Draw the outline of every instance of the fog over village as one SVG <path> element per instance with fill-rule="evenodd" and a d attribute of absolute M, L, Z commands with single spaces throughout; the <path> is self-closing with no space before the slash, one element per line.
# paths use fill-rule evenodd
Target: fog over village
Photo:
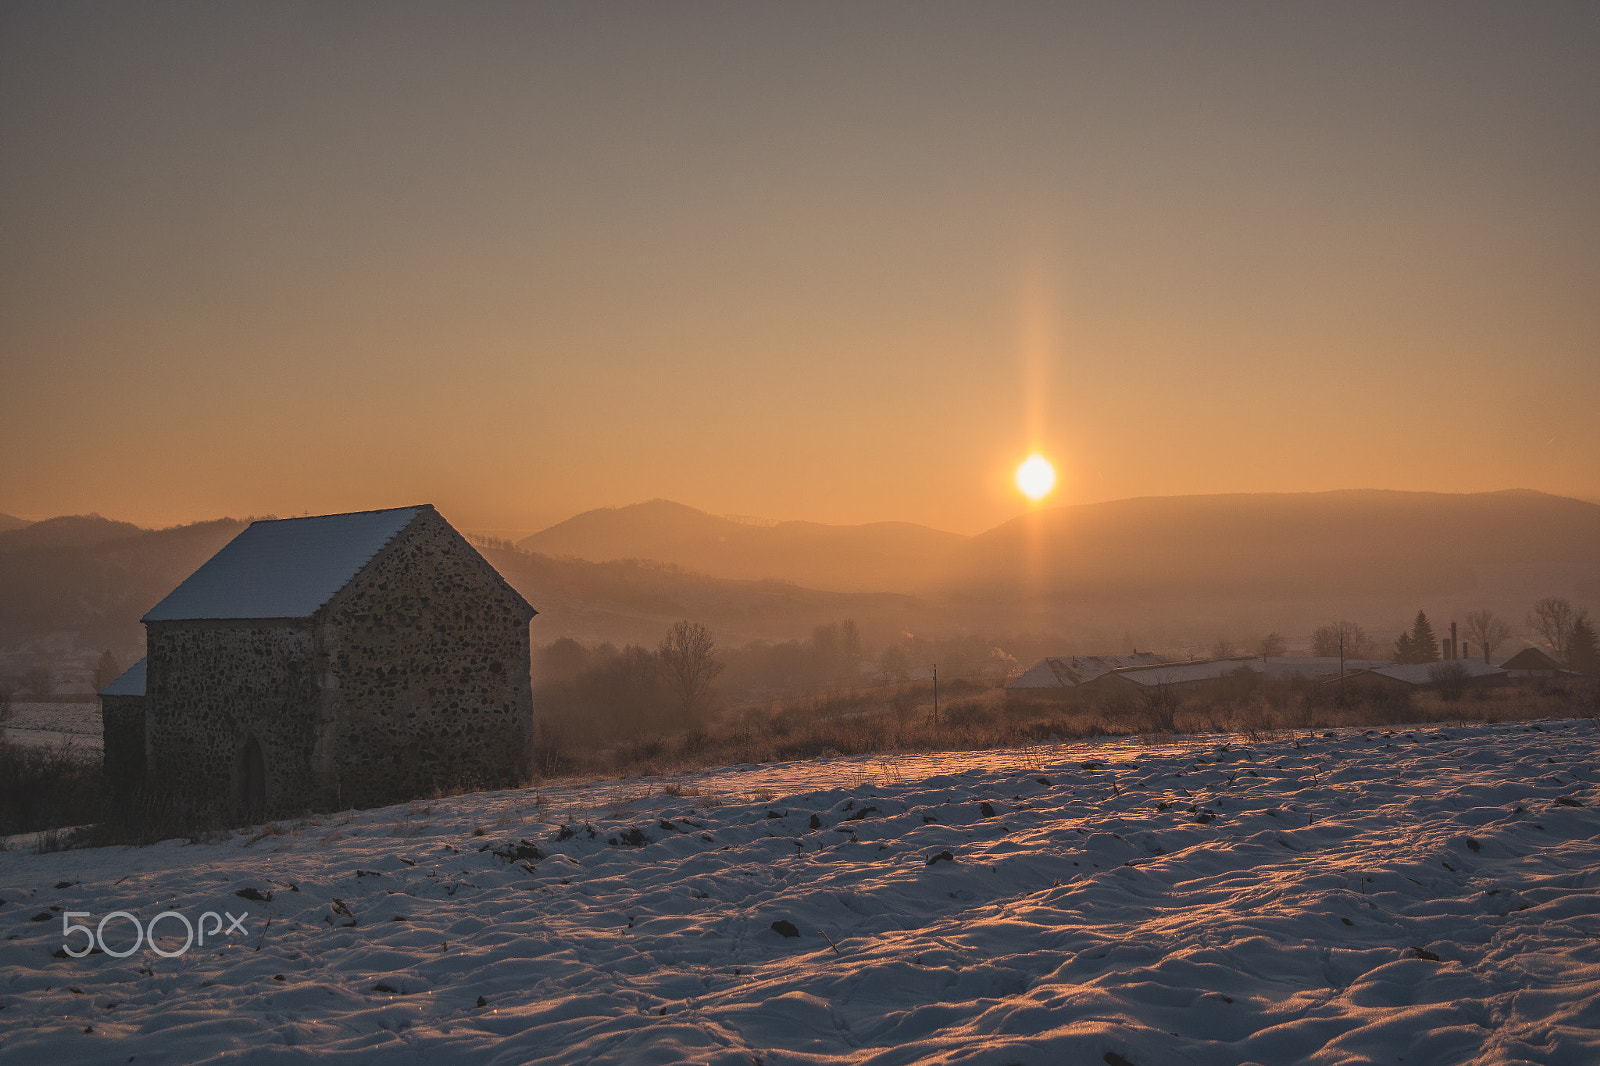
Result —
<path fill-rule="evenodd" d="M 1600 1057 L 1600 234 L 1600 16 L 1592 6 L 987 5 L 207 6 L 21 4 L 0 9 L 0 930 L 0 1062 L 589 1063 L 1594 1063 Z"/>

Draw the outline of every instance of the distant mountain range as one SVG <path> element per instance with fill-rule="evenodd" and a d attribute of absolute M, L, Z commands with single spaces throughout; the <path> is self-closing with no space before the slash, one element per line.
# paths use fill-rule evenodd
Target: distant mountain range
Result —
<path fill-rule="evenodd" d="M 1081 634 L 1087 651 L 1127 651 L 1121 644 L 1175 642 L 1278 629 L 1297 639 L 1338 616 L 1378 629 L 1402 627 L 1420 607 L 1445 617 L 1486 606 L 1519 623 L 1533 599 L 1554 594 L 1600 607 L 1600 504 L 1523 490 L 1470 494 L 1351 490 L 1315 493 L 1151 497 L 1039 510 L 970 538 L 904 523 L 839 526 L 800 522 L 761 525 L 715 516 L 665 500 L 587 512 L 519 542 L 522 549 L 598 562 L 632 559 L 670 564 L 717 578 L 779 579 L 834 592 L 889 591 L 913 596 L 926 607 L 919 621 L 926 627 Z"/>
<path fill-rule="evenodd" d="M 1045 588 L 1064 593 L 1188 592 L 1269 595 L 1292 589 L 1308 594 L 1385 594 L 1415 596 L 1542 583 L 1563 594 L 1574 595 L 1580 584 L 1600 577 L 1600 505 L 1531 491 L 1455 494 L 1380 491 L 1341 491 L 1305 494 L 1245 494 L 1134 499 L 1046 511 L 1018 518 L 965 543 L 946 582 L 967 588 Z"/>
<path fill-rule="evenodd" d="M 805 522 L 763 524 L 716 516 L 665 500 L 581 514 L 522 540 L 516 550 L 483 550 L 541 612 L 535 638 L 653 642 L 671 621 L 684 617 L 706 622 L 724 643 L 804 637 L 814 625 L 854 617 L 870 643 L 918 633 L 1044 634 L 1055 652 L 1126 652 L 1278 630 L 1297 642 L 1321 622 L 1350 617 L 1387 641 L 1422 607 L 1441 625 L 1475 607 L 1491 607 L 1515 625 L 1539 596 L 1558 595 L 1600 610 L 1600 504 L 1526 491 L 1469 494 L 1346 491 L 1145 498 L 1036 511 L 970 538 L 906 523 L 834 526 Z M 0 642 L 12 647 L 42 633 L 68 634 L 79 647 L 136 647 L 143 636 L 137 618 L 244 526 L 231 518 L 154 532 L 90 515 L 55 519 L 0 530 Z"/>
<path fill-rule="evenodd" d="M 970 538 L 901 522 L 839 527 L 796 521 L 763 526 L 715 516 L 666 500 L 586 512 L 518 542 L 523 550 L 600 562 L 629 559 L 672 564 L 716 577 L 785 580 L 826 589 L 1030 596 L 1042 590 L 1071 596 L 1203 594 L 1247 595 L 1380 593 L 1416 596 L 1544 581 L 1574 595 L 1580 585 L 1600 578 L 1600 505 L 1531 491 L 1459 494 L 1355 490 L 1304 494 L 1245 494 L 1143 498 L 1040 510 Z"/>
<path fill-rule="evenodd" d="M 588 511 L 519 541 L 521 550 L 557 557 L 572 557 L 594 562 L 645 560 L 668 563 L 717 577 L 755 580 L 778 579 L 812 587 L 844 591 L 900 591 L 928 587 L 930 576 L 942 573 L 968 537 L 907 523 L 890 522 L 843 526 L 796 521 L 762 524 L 716 516 L 677 503 L 659 499 L 636 505 Z"/>
<path fill-rule="evenodd" d="M 243 521 L 227 519 L 153 531 L 95 516 L 69 516 L 40 521 L 0 532 L 0 640 L 11 645 L 50 634 L 67 633 L 79 646 L 125 649 L 142 645 L 143 633 L 137 621 L 148 609 L 243 528 Z"/>

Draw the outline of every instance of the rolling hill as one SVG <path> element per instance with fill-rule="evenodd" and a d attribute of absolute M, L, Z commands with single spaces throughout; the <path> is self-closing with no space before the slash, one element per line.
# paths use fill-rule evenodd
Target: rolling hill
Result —
<path fill-rule="evenodd" d="M 138 621 L 142 614 L 244 527 L 240 520 L 225 519 L 160 530 L 148 530 L 94 516 L 52 519 L 0 534 L 0 640 L 13 643 L 48 634 L 67 633 L 80 648 L 135 649 L 143 645 L 143 631 Z"/>
<path fill-rule="evenodd" d="M 775 579 L 837 591 L 908 591 L 929 585 L 929 575 L 939 573 L 967 538 L 913 524 L 893 522 L 846 526 L 794 521 L 760 525 L 712 515 L 674 502 L 659 499 L 636 505 L 588 511 L 521 540 L 517 547 L 540 554 L 602 562 L 635 559 L 666 563 L 718 577 L 752 580 Z"/>
<path fill-rule="evenodd" d="M 73 516 L 62 516 L 31 523 L 19 521 L 20 525 L 0 530 L 0 553 L 43 549 L 88 547 L 145 532 L 131 523 L 110 520 L 96 514 Z"/>

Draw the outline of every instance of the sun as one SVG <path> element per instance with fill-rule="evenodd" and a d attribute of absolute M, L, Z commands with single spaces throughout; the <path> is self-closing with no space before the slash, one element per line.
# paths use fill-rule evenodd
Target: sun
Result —
<path fill-rule="evenodd" d="M 1032 501 L 1039 501 L 1049 494 L 1056 485 L 1056 472 L 1052 464 L 1040 454 L 1034 453 L 1019 465 L 1015 473 L 1015 482 L 1019 490 Z"/>

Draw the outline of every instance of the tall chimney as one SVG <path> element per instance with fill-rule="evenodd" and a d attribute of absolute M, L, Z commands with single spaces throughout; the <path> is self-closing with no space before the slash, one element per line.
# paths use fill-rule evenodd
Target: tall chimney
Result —
<path fill-rule="evenodd" d="M 1451 649 L 1449 658 L 1453 660 L 1458 658 L 1457 651 L 1459 646 L 1457 642 L 1457 625 L 1453 620 L 1450 624 L 1450 641 Z"/>

